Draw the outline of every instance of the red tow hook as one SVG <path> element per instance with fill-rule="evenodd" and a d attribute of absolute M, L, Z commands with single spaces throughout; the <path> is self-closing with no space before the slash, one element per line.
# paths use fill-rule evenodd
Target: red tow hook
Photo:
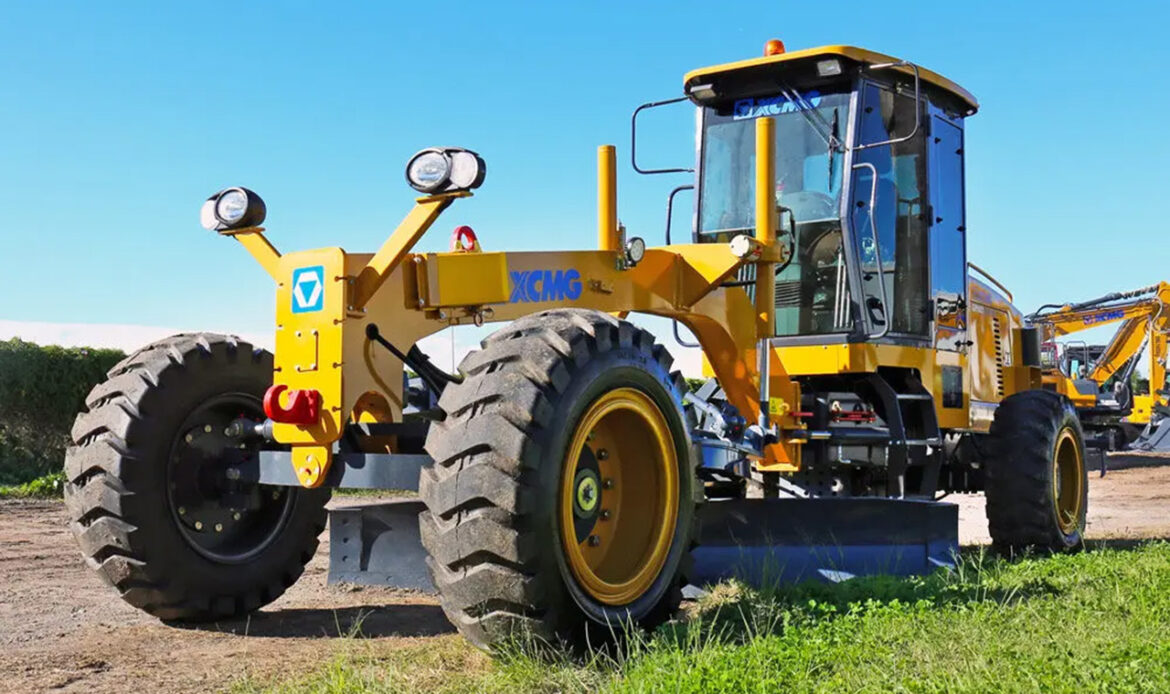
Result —
<path fill-rule="evenodd" d="M 263 408 L 267 416 L 275 422 L 298 425 L 309 425 L 314 423 L 318 420 L 321 396 L 319 392 L 313 389 L 288 391 L 288 403 L 287 407 L 281 405 L 280 399 L 282 394 L 289 388 L 285 385 L 273 385 L 267 390 L 263 399 Z"/>

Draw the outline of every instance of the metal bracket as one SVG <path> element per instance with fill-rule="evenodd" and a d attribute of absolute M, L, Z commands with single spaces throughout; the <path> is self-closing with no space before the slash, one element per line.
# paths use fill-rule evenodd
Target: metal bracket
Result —
<path fill-rule="evenodd" d="M 416 454 L 339 453 L 335 455 L 322 486 L 345 488 L 418 491 L 421 468 L 432 460 L 428 455 Z M 227 474 L 230 479 L 279 486 L 302 486 L 292 464 L 292 453 L 288 451 L 261 451 L 258 456 L 250 456 L 229 468 Z"/>

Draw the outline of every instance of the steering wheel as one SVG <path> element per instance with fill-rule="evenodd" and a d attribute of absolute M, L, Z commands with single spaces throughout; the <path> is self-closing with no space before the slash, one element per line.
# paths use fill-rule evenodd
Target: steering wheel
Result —
<path fill-rule="evenodd" d="M 837 216 L 837 203 L 831 196 L 817 191 L 802 191 L 783 193 L 780 197 L 780 204 L 793 210 L 798 220 L 803 221 L 834 218 Z"/>

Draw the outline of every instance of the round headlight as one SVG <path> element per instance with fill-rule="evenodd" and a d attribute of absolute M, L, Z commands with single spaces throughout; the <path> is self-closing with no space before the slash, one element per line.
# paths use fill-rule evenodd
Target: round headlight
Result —
<path fill-rule="evenodd" d="M 208 198 L 201 210 L 201 225 L 205 228 L 221 232 L 259 226 L 266 218 L 266 206 L 262 199 L 255 193 L 247 188 L 233 187 L 221 191 Z"/>
<path fill-rule="evenodd" d="M 450 159 L 442 152 L 435 150 L 425 150 L 416 155 L 409 163 L 407 171 L 407 177 L 410 184 L 417 189 L 423 192 L 433 192 L 439 190 L 448 180 L 452 168 Z"/>
<path fill-rule="evenodd" d="M 644 257 L 646 250 L 645 240 L 640 237 L 631 237 L 626 244 L 626 254 L 628 262 L 632 266 L 638 264 Z"/>
<path fill-rule="evenodd" d="M 457 151 L 450 154 L 452 164 L 450 176 L 450 180 L 453 186 L 459 188 L 471 188 L 477 186 L 483 171 L 482 160 L 474 153 L 467 151 Z"/>
<path fill-rule="evenodd" d="M 484 181 L 486 167 L 482 158 L 477 154 L 469 150 L 458 148 L 428 148 L 417 153 L 409 160 L 406 170 L 406 177 L 409 184 L 418 191 L 429 194 L 433 194 L 475 189 Z"/>
<path fill-rule="evenodd" d="M 221 221 L 229 225 L 237 223 L 247 212 L 248 204 L 247 195 L 239 189 L 229 189 L 221 195 L 216 203 L 215 214 Z"/>

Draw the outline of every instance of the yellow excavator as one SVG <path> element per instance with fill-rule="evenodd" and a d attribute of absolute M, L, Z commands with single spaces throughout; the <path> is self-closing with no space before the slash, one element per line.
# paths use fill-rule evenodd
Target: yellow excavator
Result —
<path fill-rule="evenodd" d="M 1085 431 L 1087 446 L 1114 451 L 1131 447 L 1143 450 L 1170 450 L 1170 439 L 1160 425 L 1170 410 L 1166 386 L 1167 364 L 1167 338 L 1170 333 L 1170 284 L 1162 282 L 1135 290 L 1111 293 L 1092 300 L 1063 304 L 1046 304 L 1026 319 L 1041 329 L 1042 339 L 1043 386 L 1065 396 L 1075 405 Z M 1114 324 L 1117 330 L 1107 344 L 1097 345 L 1059 339 L 1084 331 Z M 1145 355 L 1150 388 L 1144 393 L 1135 392 L 1130 380 Z"/>

